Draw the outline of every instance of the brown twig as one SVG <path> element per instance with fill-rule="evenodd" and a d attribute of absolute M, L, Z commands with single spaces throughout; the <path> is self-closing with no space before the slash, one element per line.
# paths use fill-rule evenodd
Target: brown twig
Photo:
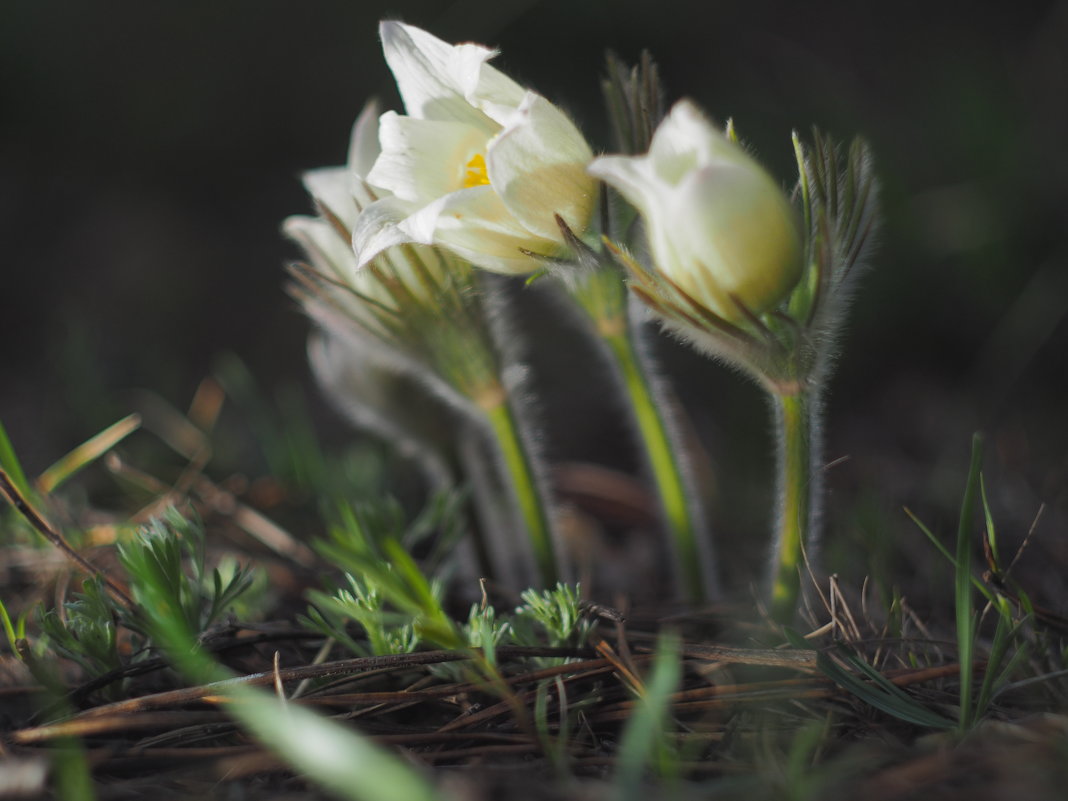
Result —
<path fill-rule="evenodd" d="M 80 554 L 55 530 L 45 520 L 21 494 L 6 472 L 0 469 L 0 490 L 12 505 L 27 521 L 36 530 L 69 559 L 87 574 L 99 577 L 115 599 L 128 609 L 134 609 L 134 602 L 120 585 L 100 571 Z"/>

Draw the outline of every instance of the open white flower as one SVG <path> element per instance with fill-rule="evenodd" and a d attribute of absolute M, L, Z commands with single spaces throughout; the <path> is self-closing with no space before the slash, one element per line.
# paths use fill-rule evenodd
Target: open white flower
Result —
<path fill-rule="evenodd" d="M 596 159 L 588 171 L 615 188 L 643 214 L 652 259 L 657 271 L 694 302 L 724 320 L 734 323 L 744 319 L 747 311 L 757 315 L 776 305 L 796 284 L 802 272 L 802 240 L 793 209 L 774 179 L 739 146 L 713 127 L 693 104 L 685 101 L 677 103 L 654 133 L 648 154 L 636 157 L 609 156 Z"/>
<path fill-rule="evenodd" d="M 388 369 L 415 376 L 439 396 L 468 413 L 481 414 L 477 404 L 500 395 L 497 360 L 482 313 L 478 293 L 473 291 L 474 267 L 438 247 L 419 244 L 401 244 L 387 248 L 362 265 L 351 246 L 369 223 L 368 209 L 377 205 L 384 192 L 371 187 L 365 179 L 378 155 L 378 108 L 369 102 L 354 125 L 347 166 L 313 170 L 303 175 L 304 185 L 315 201 L 319 216 L 292 216 L 285 221 L 282 230 L 304 248 L 308 264 L 293 265 L 291 272 L 296 281 L 290 289 L 323 331 Z M 328 387 L 334 379 L 326 376 L 322 382 Z"/>
<path fill-rule="evenodd" d="M 362 111 L 354 127 L 346 166 L 313 170 L 302 175 L 305 187 L 316 203 L 319 216 L 291 216 L 283 224 L 283 231 L 303 247 L 310 263 L 322 280 L 320 285 L 333 304 L 377 337 L 394 337 L 401 317 L 417 310 L 404 308 L 406 304 L 433 306 L 440 288 L 446 280 L 445 269 L 447 262 L 431 248 L 418 246 L 381 253 L 369 264 L 359 265 L 352 244 L 353 235 L 365 225 L 364 210 L 377 200 L 378 194 L 368 186 L 365 179 L 379 153 L 378 140 L 378 106 L 372 101 Z"/>
<path fill-rule="evenodd" d="M 586 229 L 595 201 L 595 183 L 585 171 L 593 153 L 573 123 L 544 97 L 526 90 L 487 63 L 496 52 L 476 44 L 449 45 L 421 29 L 388 20 L 379 26 L 385 57 L 397 81 L 408 114 L 385 113 L 380 122 L 381 152 L 368 176 L 368 183 L 390 195 L 368 207 L 352 240 L 361 265 L 391 246 L 405 242 L 440 245 L 484 269 L 509 274 L 522 274 L 538 269 L 538 262 L 523 251 L 550 257 L 564 246 L 556 214 L 578 233 Z"/>

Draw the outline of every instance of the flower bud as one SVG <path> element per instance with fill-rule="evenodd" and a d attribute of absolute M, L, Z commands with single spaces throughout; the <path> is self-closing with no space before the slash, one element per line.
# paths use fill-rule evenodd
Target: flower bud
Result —
<path fill-rule="evenodd" d="M 796 284 L 802 272 L 802 240 L 793 209 L 776 182 L 742 148 L 714 128 L 691 102 L 679 102 L 656 130 L 648 154 L 636 157 L 609 156 L 596 159 L 588 171 L 619 191 L 644 217 L 650 254 L 657 273 L 691 301 L 725 321 L 735 323 L 773 308 Z"/>

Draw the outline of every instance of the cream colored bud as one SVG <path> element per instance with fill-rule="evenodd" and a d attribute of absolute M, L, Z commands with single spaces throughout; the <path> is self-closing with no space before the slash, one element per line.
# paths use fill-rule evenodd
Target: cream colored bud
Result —
<path fill-rule="evenodd" d="M 685 101 L 678 103 L 655 132 L 648 154 L 636 157 L 609 156 L 596 159 L 588 171 L 615 188 L 638 209 L 644 219 L 651 256 L 657 271 L 702 307 L 725 320 L 737 323 L 745 317 L 744 307 L 756 315 L 773 307 L 795 286 L 802 272 L 802 241 L 794 210 L 774 179 L 740 147 L 714 128 L 694 105 Z"/>

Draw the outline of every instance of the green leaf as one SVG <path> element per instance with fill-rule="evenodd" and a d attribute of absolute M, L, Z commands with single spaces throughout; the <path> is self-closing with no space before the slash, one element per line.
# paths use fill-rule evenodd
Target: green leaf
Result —
<path fill-rule="evenodd" d="M 6 607 L 0 598 L 0 624 L 2 624 L 4 633 L 13 654 L 17 654 L 16 643 L 17 638 L 15 628 Z"/>
<path fill-rule="evenodd" d="M 131 414 L 100 432 L 76 447 L 44 471 L 38 478 L 38 485 L 44 493 L 52 492 L 77 473 L 113 448 L 123 439 L 141 427 L 141 417 L 136 414 Z"/>
<path fill-rule="evenodd" d="M 864 660 L 842 646 L 838 646 L 839 655 L 848 664 L 870 680 L 865 681 L 843 668 L 824 652 L 817 652 L 817 668 L 839 686 L 867 704 L 894 717 L 919 726 L 940 729 L 954 728 L 955 723 L 919 704 L 898 687 L 889 681 Z"/>
<path fill-rule="evenodd" d="M 6 473 L 21 495 L 28 498 L 31 494 L 31 489 L 27 481 L 26 477 L 2 422 L 0 422 L 0 468 Z"/>
<path fill-rule="evenodd" d="M 971 564 L 972 546 L 971 535 L 975 500 L 980 488 L 983 447 L 983 436 L 977 432 L 973 437 L 970 469 L 961 506 L 956 545 L 955 593 L 958 648 L 958 659 L 960 666 L 960 705 L 959 728 L 962 733 L 970 727 L 975 710 L 972 709 L 972 683 L 974 675 L 974 654 L 976 623 L 972 600 L 972 578 Z"/>
<path fill-rule="evenodd" d="M 641 781 L 646 766 L 655 760 L 657 750 L 664 748 L 665 727 L 670 716 L 671 698 L 681 681 L 681 665 L 678 636 L 664 633 L 658 643 L 651 676 L 642 695 L 637 700 L 633 713 L 624 730 L 617 762 L 618 766 L 615 778 L 616 797 L 622 801 L 639 801 L 645 793 Z"/>

